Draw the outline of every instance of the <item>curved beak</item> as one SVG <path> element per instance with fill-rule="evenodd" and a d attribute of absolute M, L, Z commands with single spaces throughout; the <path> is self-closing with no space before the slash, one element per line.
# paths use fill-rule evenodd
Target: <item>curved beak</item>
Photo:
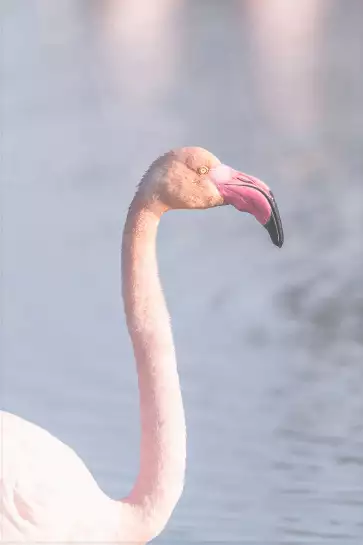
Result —
<path fill-rule="evenodd" d="M 281 248 L 284 242 L 284 234 L 279 210 L 273 194 L 267 185 L 257 178 L 235 170 L 222 164 L 213 171 L 213 179 L 226 204 L 231 204 L 240 211 L 248 212 L 254 215 L 259 222 L 266 228 L 274 245 Z"/>
<path fill-rule="evenodd" d="M 248 187 L 254 189 L 252 190 L 259 191 L 263 195 L 270 205 L 271 211 L 269 219 L 264 223 L 262 224 L 268 232 L 273 243 L 280 248 L 284 242 L 284 232 L 283 228 L 280 214 L 274 195 L 272 191 L 264 188 L 258 187 L 255 184 L 243 183 L 240 186 Z"/>
<path fill-rule="evenodd" d="M 271 210 L 270 215 L 268 220 L 262 224 L 268 232 L 274 245 L 281 248 L 284 242 L 284 235 L 280 213 L 274 196 L 271 190 L 264 184 L 255 178 L 248 176 L 251 180 L 246 183 L 246 179 L 247 175 L 243 174 L 240 179 L 242 183 L 238 185 L 247 187 L 260 192 L 268 202 Z"/>

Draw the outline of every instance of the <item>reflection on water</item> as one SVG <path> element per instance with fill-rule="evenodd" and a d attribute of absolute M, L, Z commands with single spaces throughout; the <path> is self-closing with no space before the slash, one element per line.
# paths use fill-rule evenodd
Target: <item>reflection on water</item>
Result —
<path fill-rule="evenodd" d="M 188 423 L 188 472 L 185 493 L 161 542 L 186 542 L 207 540 L 292 543 L 347 543 L 363 539 L 363 387 L 362 192 L 362 143 L 363 131 L 361 49 L 362 3 L 312 0 L 291 5 L 286 1 L 236 2 L 161 0 L 153 3 L 105 1 L 21 2 L 10 0 L 1 3 L 3 38 L 1 113 L 3 131 L 2 248 L 3 328 L 2 406 L 40 423 L 78 450 L 104 489 L 115 498 L 126 493 L 136 474 L 139 436 L 136 378 L 119 299 L 119 249 L 121 228 L 135 185 L 152 158 L 174 145 L 196 144 L 208 147 L 226 162 L 266 179 L 277 194 L 287 234 L 284 249 L 277 251 L 252 219 L 227 209 L 170 215 L 163 221 L 159 239 L 161 270 L 172 314 Z"/>
<path fill-rule="evenodd" d="M 310 139 L 314 134 L 314 129 L 318 121 L 318 92 L 319 80 L 315 77 L 319 66 L 319 61 L 326 20 L 327 4 L 325 0 L 309 0 L 298 3 L 292 3 L 287 0 L 266 1 L 263 10 L 257 2 L 251 2 L 247 4 L 252 37 L 252 46 L 257 50 L 253 60 L 256 67 L 257 91 L 261 97 L 261 103 L 267 116 L 271 116 L 277 128 L 281 128 L 291 134 L 306 136 Z"/>
<path fill-rule="evenodd" d="M 150 102 L 158 102 L 163 94 L 169 89 L 175 68 L 174 57 L 174 51 L 177 49 L 174 16 L 176 5 L 174 0 L 161 0 L 151 3 L 147 3 L 142 0 L 133 1 L 128 0 L 121 2 L 113 1 L 100 5 L 94 4 L 94 20 L 100 34 L 100 47 L 105 48 L 105 61 L 113 73 L 119 89 L 123 89 L 134 106 L 143 109 L 143 105 L 150 106 Z"/>

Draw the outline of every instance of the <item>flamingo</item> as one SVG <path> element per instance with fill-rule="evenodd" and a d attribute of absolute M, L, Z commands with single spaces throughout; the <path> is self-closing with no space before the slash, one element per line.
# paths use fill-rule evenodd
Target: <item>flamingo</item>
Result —
<path fill-rule="evenodd" d="M 122 291 L 127 325 L 133 346 L 138 378 L 141 424 L 140 468 L 136 481 L 129 495 L 120 500 L 110 499 L 99 487 L 80 457 L 68 446 L 37 425 L 8 412 L 2 411 L 0 445 L 1 541 L 72 543 L 76 542 L 121 543 L 145 544 L 161 533 L 170 518 L 183 490 L 186 460 L 186 431 L 183 405 L 169 315 L 160 284 L 156 254 L 156 235 L 162 214 L 173 209 L 204 209 L 230 204 L 239 210 L 253 214 L 268 231 L 272 242 L 280 248 L 283 243 L 283 231 L 279 213 L 274 197 L 268 186 L 258 179 L 223 164 L 207 150 L 191 147 L 169 151 L 154 162 L 142 178 L 129 209 L 123 233 L 122 248 Z"/>

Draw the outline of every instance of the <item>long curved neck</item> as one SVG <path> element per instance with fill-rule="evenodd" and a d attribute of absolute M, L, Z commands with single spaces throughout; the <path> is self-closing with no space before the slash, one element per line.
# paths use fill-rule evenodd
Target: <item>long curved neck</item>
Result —
<path fill-rule="evenodd" d="M 140 469 L 135 485 L 127 499 L 128 502 L 141 510 L 143 520 L 160 531 L 166 524 L 182 492 L 185 472 L 186 444 L 185 420 L 170 321 L 159 278 L 156 254 L 156 240 L 158 226 L 162 212 L 145 207 L 136 195 L 130 208 L 123 233 L 122 254 L 122 288 L 127 324 L 133 346 L 137 368 L 140 398 L 141 438 Z"/>

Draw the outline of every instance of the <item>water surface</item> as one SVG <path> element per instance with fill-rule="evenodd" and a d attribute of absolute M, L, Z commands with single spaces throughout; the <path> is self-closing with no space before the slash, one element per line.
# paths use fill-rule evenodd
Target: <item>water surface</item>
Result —
<path fill-rule="evenodd" d="M 61 2 L 2 0 L 1 9 L 3 53 L 1 63 L 2 189 L 2 329 L 1 406 L 44 426 L 80 453 L 103 489 L 115 498 L 127 493 L 137 473 L 139 434 L 136 375 L 120 301 L 119 249 L 122 226 L 136 184 L 151 160 L 171 147 L 196 144 L 210 149 L 224 162 L 262 178 L 274 188 L 284 222 L 287 243 L 280 251 L 253 219 L 226 208 L 205 212 L 175 213 L 163 219 L 159 240 L 160 267 L 173 321 L 188 427 L 188 469 L 184 495 L 159 543 L 213 542 L 359 544 L 363 537 L 363 289 L 362 280 L 363 186 L 363 136 L 362 3 L 337 1 L 274 2 L 232 1 L 99 1 L 65 0 Z"/>

